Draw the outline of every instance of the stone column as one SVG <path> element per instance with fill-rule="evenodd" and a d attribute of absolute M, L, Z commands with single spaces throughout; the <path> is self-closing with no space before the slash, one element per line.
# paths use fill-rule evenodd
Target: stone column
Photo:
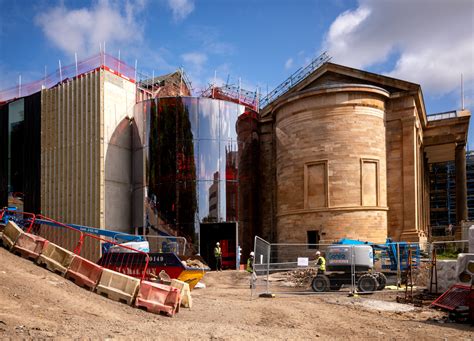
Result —
<path fill-rule="evenodd" d="M 455 158 L 456 180 L 456 216 L 457 224 L 460 225 L 462 220 L 467 220 L 467 189 L 466 166 L 466 158 L 465 143 L 457 143 L 455 150 Z"/>

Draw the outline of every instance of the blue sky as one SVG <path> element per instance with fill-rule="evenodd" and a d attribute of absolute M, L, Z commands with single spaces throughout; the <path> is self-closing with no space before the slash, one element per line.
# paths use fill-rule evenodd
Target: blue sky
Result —
<path fill-rule="evenodd" d="M 356 1 L 334 0 L 151 0 L 108 1 L 0 0 L 0 90 L 17 84 L 20 73 L 23 83 L 42 78 L 46 66 L 49 73 L 57 68 L 59 58 L 64 66 L 73 63 L 75 51 L 80 60 L 98 52 L 100 43 L 106 41 L 106 51 L 116 56 L 120 49 L 122 58 L 133 66 L 137 58 L 139 70 L 150 74 L 154 71 L 156 75 L 172 71 L 182 66 L 189 75 L 196 91 L 203 88 L 217 76 L 217 81 L 237 83 L 240 77 L 244 87 L 252 89 L 259 87 L 263 93 L 279 84 L 298 68 L 326 49 L 333 58 L 333 62 L 395 77 L 421 84 L 428 114 L 460 108 L 460 76 L 463 72 L 466 108 L 473 111 L 474 103 L 474 2 L 470 0 L 362 0 Z M 470 150 L 474 145 L 474 125 L 471 121 Z"/>

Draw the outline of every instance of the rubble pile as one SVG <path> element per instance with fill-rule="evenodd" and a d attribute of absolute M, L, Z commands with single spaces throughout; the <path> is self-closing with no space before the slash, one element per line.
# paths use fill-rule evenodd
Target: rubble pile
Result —
<path fill-rule="evenodd" d="M 283 285 L 291 287 L 306 287 L 310 285 L 312 280 L 317 274 L 317 270 L 314 268 L 307 267 L 309 268 L 303 268 L 291 271 L 277 273 L 270 275 L 269 281 L 273 281 L 284 282 Z"/>
<path fill-rule="evenodd" d="M 185 261 L 185 265 L 188 267 L 196 268 L 201 269 L 206 269 L 209 267 L 197 259 L 189 259 Z"/>

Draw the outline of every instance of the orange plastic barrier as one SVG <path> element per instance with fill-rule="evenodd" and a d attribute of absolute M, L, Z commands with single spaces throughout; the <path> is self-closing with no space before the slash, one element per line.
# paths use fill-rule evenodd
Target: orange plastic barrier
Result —
<path fill-rule="evenodd" d="M 69 267 L 75 255 L 71 252 L 53 243 L 49 242 L 45 246 L 36 261 L 39 265 L 43 266 L 49 270 L 57 273 L 61 275 L 64 275 Z"/>
<path fill-rule="evenodd" d="M 180 291 L 181 303 L 180 301 L 181 306 L 192 309 L 192 299 L 189 284 L 182 281 L 176 279 L 172 279 L 170 286 L 179 290 Z"/>
<path fill-rule="evenodd" d="M 87 289 L 93 291 L 96 287 L 100 279 L 103 269 L 102 267 L 86 259 L 79 256 L 75 256 L 71 263 L 71 264 L 65 275 L 65 277 L 73 282 L 79 286 Z"/>
<path fill-rule="evenodd" d="M 130 276 L 107 269 L 103 269 L 101 276 L 96 288 L 97 293 L 110 299 L 124 303 L 132 306 L 134 300 L 140 284 L 140 280 Z"/>
<path fill-rule="evenodd" d="M 18 238 L 11 251 L 15 254 L 28 259 L 35 261 L 39 257 L 43 250 L 46 245 L 47 245 L 48 241 L 42 237 L 27 233 L 22 233 Z"/>
<path fill-rule="evenodd" d="M 6 249 L 10 250 L 16 242 L 20 235 L 24 233 L 22 229 L 15 223 L 13 221 L 9 221 L 5 228 L 3 232 L 2 237 L 3 244 Z"/>
<path fill-rule="evenodd" d="M 179 311 L 180 297 L 180 293 L 178 289 L 162 284 L 155 283 L 147 281 L 142 281 L 136 300 L 135 304 L 137 307 L 145 309 L 150 312 L 156 313 L 160 313 L 162 312 L 170 316 L 174 316 L 175 313 Z"/>

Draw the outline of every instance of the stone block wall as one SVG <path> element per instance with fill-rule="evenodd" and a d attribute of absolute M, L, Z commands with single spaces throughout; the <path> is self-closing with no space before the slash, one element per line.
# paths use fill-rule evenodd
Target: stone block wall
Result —
<path fill-rule="evenodd" d="M 384 108 L 388 93 L 382 89 L 363 85 L 342 85 L 328 89 L 307 90 L 292 97 L 275 109 L 275 126 L 274 130 L 276 182 L 276 226 L 278 242 L 307 242 L 307 230 L 317 230 L 321 239 L 336 240 L 344 237 L 381 242 L 385 240 L 387 233 L 386 161 Z"/>

